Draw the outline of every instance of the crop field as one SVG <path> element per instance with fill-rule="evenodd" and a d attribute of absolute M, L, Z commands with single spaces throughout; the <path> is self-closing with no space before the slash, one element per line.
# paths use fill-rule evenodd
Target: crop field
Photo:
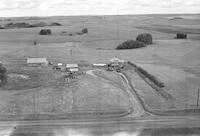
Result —
<path fill-rule="evenodd" d="M 126 71 L 132 80 L 135 87 L 144 100 L 147 106 L 155 110 L 178 109 L 192 109 L 196 108 L 197 91 L 200 86 L 200 64 L 199 60 L 200 56 L 200 35 L 199 37 L 200 30 L 199 25 L 200 19 L 200 15 L 182 15 L 180 19 L 171 19 L 179 15 L 146 15 L 130 16 L 92 16 L 70 17 L 54 17 L 32 18 L 12 18 L 8 21 L 1 18 L 0 25 L 19 22 L 34 23 L 44 22 L 48 23 L 57 22 L 63 26 L 52 26 L 28 28 L 0 29 L 0 60 L 7 69 L 8 75 L 8 84 L 0 88 L 0 114 L 2 115 L 6 113 L 13 114 L 13 112 L 17 114 L 30 114 L 34 112 L 42 114 L 51 113 L 57 113 L 90 112 L 104 111 L 107 112 L 118 112 L 127 111 L 130 105 L 127 95 L 124 90 L 122 80 L 115 74 L 95 71 L 96 77 L 86 74 L 79 76 L 70 83 L 65 82 L 60 72 L 56 72 L 50 67 L 35 68 L 27 66 L 26 61 L 27 57 L 44 57 L 54 64 L 61 63 L 76 63 L 80 64 L 105 63 L 109 63 L 109 60 L 115 56 L 126 61 L 130 61 L 136 64 L 155 76 L 165 84 L 164 88 L 175 100 L 172 102 L 166 101 L 147 84 L 133 71 Z M 151 33 L 153 37 L 153 44 L 143 48 L 128 50 L 116 50 L 117 45 L 127 40 L 136 39 L 137 35 L 143 33 Z M 188 34 L 188 39 L 175 39 L 176 32 L 184 32 Z M 44 28 L 52 29 L 52 35 L 38 35 L 39 31 Z M 76 34 L 84 28 L 88 28 L 88 34 L 80 35 Z M 89 66 L 80 68 L 82 72 L 93 69 Z M 33 45 L 33 41 L 37 41 L 37 46 Z M 74 35 L 67 35 L 72 32 Z"/>

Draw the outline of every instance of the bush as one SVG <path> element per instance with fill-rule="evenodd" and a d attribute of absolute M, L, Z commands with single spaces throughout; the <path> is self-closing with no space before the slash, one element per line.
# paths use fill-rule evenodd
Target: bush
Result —
<path fill-rule="evenodd" d="M 0 86 L 6 84 L 7 82 L 7 73 L 6 75 L 7 71 L 6 68 L 1 65 L 3 64 L 0 64 Z"/>
<path fill-rule="evenodd" d="M 186 39 L 187 38 L 187 34 L 181 33 L 177 33 L 177 34 L 176 38 L 179 39 Z"/>
<path fill-rule="evenodd" d="M 136 40 L 144 43 L 145 44 L 152 44 L 153 43 L 153 39 L 151 34 L 145 33 L 138 35 L 136 39 Z"/>
<path fill-rule="evenodd" d="M 50 29 L 42 29 L 39 34 L 42 35 L 51 35 L 52 33 Z"/>
<path fill-rule="evenodd" d="M 85 29 L 82 29 L 82 33 L 88 33 L 88 29 L 87 28 L 83 28 Z"/>
<path fill-rule="evenodd" d="M 143 43 L 138 41 L 131 40 L 127 40 L 129 41 L 126 41 L 116 47 L 116 49 L 131 49 L 144 47 L 147 46 Z"/>

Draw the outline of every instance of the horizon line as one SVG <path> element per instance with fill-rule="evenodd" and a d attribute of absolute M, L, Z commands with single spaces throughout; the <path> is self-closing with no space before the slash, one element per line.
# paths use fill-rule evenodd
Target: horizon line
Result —
<path fill-rule="evenodd" d="M 32 17 L 36 17 L 40 18 L 45 17 L 70 17 L 85 16 L 83 17 L 88 16 L 132 16 L 147 15 L 200 15 L 200 13 L 151 13 L 147 14 L 149 13 L 146 13 L 142 14 L 105 14 L 99 15 L 101 14 L 97 14 L 91 15 L 93 14 L 83 15 L 53 15 L 39 16 L 35 15 L 25 16 L 0 16 L 0 18 L 19 18 Z"/>

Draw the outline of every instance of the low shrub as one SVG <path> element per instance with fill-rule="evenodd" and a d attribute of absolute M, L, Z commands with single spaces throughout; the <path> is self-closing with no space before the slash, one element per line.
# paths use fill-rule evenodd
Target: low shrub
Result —
<path fill-rule="evenodd" d="M 42 29 L 39 34 L 42 35 L 51 35 L 52 33 L 50 29 Z"/>
<path fill-rule="evenodd" d="M 144 43 L 145 44 L 152 44 L 153 43 L 153 39 L 151 34 L 147 33 L 143 33 L 143 34 L 138 35 L 136 39 L 136 40 Z"/>
<path fill-rule="evenodd" d="M 128 40 L 124 42 L 116 47 L 116 49 L 119 49 L 117 50 L 122 49 L 131 49 L 144 47 L 147 46 L 143 43 L 138 41 L 130 40 Z"/>

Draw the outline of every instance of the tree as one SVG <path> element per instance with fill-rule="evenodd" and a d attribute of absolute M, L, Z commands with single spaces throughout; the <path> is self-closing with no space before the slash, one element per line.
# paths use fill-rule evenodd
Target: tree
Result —
<path fill-rule="evenodd" d="M 131 49 L 144 47 L 147 46 L 143 43 L 138 41 L 130 40 L 128 40 L 124 42 L 116 47 L 116 49 L 119 49 L 117 50 L 122 49 Z"/>
<path fill-rule="evenodd" d="M 7 71 L 5 67 L 4 68 L 2 64 L 0 64 L 0 85 L 3 85 L 7 83 Z"/>
<path fill-rule="evenodd" d="M 147 33 L 143 33 L 143 34 L 138 35 L 136 39 L 136 40 L 144 43 L 145 44 L 152 44 L 153 43 L 153 39 L 151 34 Z"/>

